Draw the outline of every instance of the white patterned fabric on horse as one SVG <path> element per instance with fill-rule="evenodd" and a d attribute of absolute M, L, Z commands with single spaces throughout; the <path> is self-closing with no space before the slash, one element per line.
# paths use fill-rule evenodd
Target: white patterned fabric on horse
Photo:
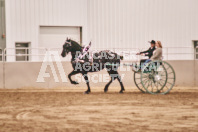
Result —
<path fill-rule="evenodd" d="M 88 52 L 91 46 L 91 42 L 90 41 L 89 45 L 84 47 L 81 54 L 80 54 L 76 60 L 78 62 L 82 62 L 83 63 L 85 61 L 80 59 L 84 59 L 83 58 Z"/>

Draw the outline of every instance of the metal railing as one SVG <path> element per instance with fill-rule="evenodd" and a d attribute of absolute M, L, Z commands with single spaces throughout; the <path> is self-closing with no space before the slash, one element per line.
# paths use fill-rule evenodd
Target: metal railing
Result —
<path fill-rule="evenodd" d="M 193 60 L 194 59 L 193 55 L 194 57 L 194 48 L 192 47 L 166 47 L 164 48 L 163 49 L 163 53 L 167 61 L 168 60 L 175 60 L 173 59 L 177 60 L 181 60 L 185 59 L 189 60 Z"/>
<path fill-rule="evenodd" d="M 194 58 L 194 48 L 192 47 L 163 47 L 163 59 L 166 60 L 193 60 Z M 122 51 L 120 52 L 126 55 L 124 56 L 135 56 L 137 52 L 138 53 L 142 51 L 148 50 L 149 49 L 141 48 L 133 48 L 123 49 L 121 48 L 117 49 L 111 48 L 113 49 L 109 49 L 115 52 Z M 136 59 L 130 59 L 133 60 L 144 59 L 144 58 L 146 59 L 147 57 L 142 56 L 136 57 L 129 57 L 132 58 L 138 58 Z"/>
<path fill-rule="evenodd" d="M 19 60 L 22 61 L 43 61 L 43 59 L 46 54 L 47 48 L 5 48 L 3 54 L 3 61 L 17 61 L 17 57 L 22 57 L 26 58 L 23 60 Z M 26 52 L 22 53 L 16 53 L 17 50 L 23 50 Z"/>
<path fill-rule="evenodd" d="M 47 51 L 57 51 L 59 55 L 61 54 L 62 50 L 62 48 L 5 48 L 3 52 L 2 53 L 2 49 L 0 49 L 0 57 L 2 57 L 2 61 L 17 61 L 17 57 L 24 57 L 24 60 L 21 61 L 30 61 L 28 62 L 37 61 L 43 61 Z M 195 50 L 193 47 L 164 47 L 163 50 L 163 56 L 164 60 L 193 60 L 197 56 L 198 58 L 198 52 L 196 54 L 195 52 L 196 50 L 198 51 L 198 48 Z M 148 49 L 132 48 L 113 48 L 107 49 L 101 48 L 97 49 L 91 48 L 92 52 L 94 50 L 98 51 L 103 50 L 110 50 L 117 53 L 122 55 L 126 57 L 123 58 L 130 58 L 126 61 L 136 61 L 140 59 L 144 58 L 144 56 L 136 56 L 136 52 L 137 53 L 141 51 L 147 50 Z M 62 61 L 70 61 L 71 57 L 69 57 L 70 55 L 65 58 L 60 57 Z M 16 53 L 17 50 L 23 50 L 26 52 L 22 53 Z"/>
<path fill-rule="evenodd" d="M 0 47 L 0 61 L 3 61 L 3 51 Z"/>
<path fill-rule="evenodd" d="M 195 49 L 195 59 L 198 60 L 198 45 Z"/>

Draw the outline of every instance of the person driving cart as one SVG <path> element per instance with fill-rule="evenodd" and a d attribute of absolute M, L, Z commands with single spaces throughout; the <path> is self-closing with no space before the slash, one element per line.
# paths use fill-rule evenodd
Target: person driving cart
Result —
<path fill-rule="evenodd" d="M 157 41 L 156 44 L 156 48 L 153 53 L 153 54 L 150 59 L 147 59 L 144 63 L 144 67 L 146 64 L 147 63 L 151 61 L 160 60 L 161 62 L 162 58 L 162 46 L 161 41 Z"/>
<path fill-rule="evenodd" d="M 152 40 L 148 42 L 152 45 L 151 46 L 148 50 L 135 54 L 137 55 L 141 55 L 148 56 L 149 59 L 152 57 L 153 53 L 156 48 L 155 47 L 156 42 L 153 40 Z M 141 66 L 145 63 L 147 59 L 141 59 L 140 62 L 140 66 Z M 133 71 L 137 71 L 138 70 L 136 65 L 135 67 L 134 65 L 133 70 Z"/>
<path fill-rule="evenodd" d="M 156 42 L 153 40 L 148 42 L 151 44 L 151 47 L 147 50 L 136 54 L 139 55 L 144 55 L 149 57 L 149 59 L 152 57 L 153 53 L 156 48 L 155 47 Z M 139 62 L 141 63 L 144 63 L 147 59 L 143 59 Z"/>

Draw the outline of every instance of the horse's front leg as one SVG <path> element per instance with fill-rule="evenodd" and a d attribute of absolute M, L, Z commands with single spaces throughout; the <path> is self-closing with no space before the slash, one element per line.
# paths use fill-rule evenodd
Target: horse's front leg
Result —
<path fill-rule="evenodd" d="M 89 82 L 88 78 L 87 73 L 83 73 L 83 76 L 86 82 L 88 88 L 87 91 L 83 92 L 86 94 L 89 94 L 91 92 L 89 84 Z"/>
<path fill-rule="evenodd" d="M 76 81 L 73 81 L 71 78 L 71 76 L 79 73 L 79 71 L 74 71 L 74 70 L 68 75 L 69 81 L 70 79 L 71 84 L 80 84 Z"/>
<path fill-rule="evenodd" d="M 122 92 L 125 91 L 124 86 L 121 80 L 121 76 L 119 75 L 117 71 L 116 70 L 117 74 L 117 78 L 120 84 L 121 88 L 120 93 L 124 93 Z"/>

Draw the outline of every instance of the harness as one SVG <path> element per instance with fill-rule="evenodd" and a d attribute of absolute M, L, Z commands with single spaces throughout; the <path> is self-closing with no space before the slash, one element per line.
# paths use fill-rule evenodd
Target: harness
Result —
<path fill-rule="evenodd" d="M 88 52 L 91 46 L 91 42 L 90 41 L 89 45 L 84 47 L 81 53 L 76 59 L 75 61 L 78 62 L 84 63 L 84 60 L 82 60 L 85 55 L 89 53 Z M 93 58 L 91 57 L 89 57 L 89 60 Z"/>

